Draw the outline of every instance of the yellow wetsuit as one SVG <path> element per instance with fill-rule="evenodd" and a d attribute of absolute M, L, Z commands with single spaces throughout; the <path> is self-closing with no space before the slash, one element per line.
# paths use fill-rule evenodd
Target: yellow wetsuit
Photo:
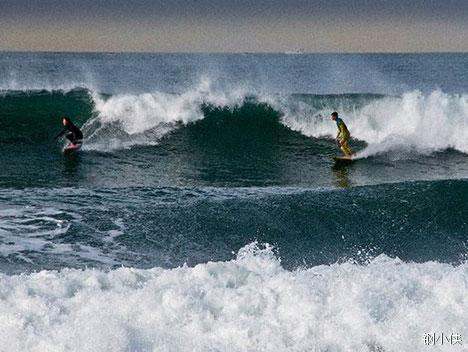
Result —
<path fill-rule="evenodd" d="M 353 152 L 349 145 L 350 133 L 342 119 L 336 117 L 336 121 L 338 129 L 338 133 L 337 138 L 340 144 L 340 147 L 343 152 L 346 156 L 350 156 L 354 153 Z"/>

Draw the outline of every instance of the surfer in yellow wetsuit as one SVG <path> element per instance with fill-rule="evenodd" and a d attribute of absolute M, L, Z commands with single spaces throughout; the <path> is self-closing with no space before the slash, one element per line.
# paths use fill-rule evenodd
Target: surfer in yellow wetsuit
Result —
<path fill-rule="evenodd" d="M 345 155 L 347 157 L 351 157 L 353 154 L 353 152 L 349 145 L 350 134 L 348 129 L 342 119 L 338 117 L 338 113 L 334 111 L 331 115 L 331 119 L 336 122 L 338 129 L 338 133 L 336 138 L 339 144 L 342 151 Z"/>

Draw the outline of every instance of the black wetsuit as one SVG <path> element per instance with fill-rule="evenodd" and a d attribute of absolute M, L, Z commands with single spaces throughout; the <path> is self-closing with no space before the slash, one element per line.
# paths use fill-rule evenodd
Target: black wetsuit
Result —
<path fill-rule="evenodd" d="M 64 128 L 56 137 L 56 139 L 64 135 L 70 142 L 74 144 L 78 143 L 82 143 L 83 135 L 80 129 L 72 123 L 70 121 Z"/>

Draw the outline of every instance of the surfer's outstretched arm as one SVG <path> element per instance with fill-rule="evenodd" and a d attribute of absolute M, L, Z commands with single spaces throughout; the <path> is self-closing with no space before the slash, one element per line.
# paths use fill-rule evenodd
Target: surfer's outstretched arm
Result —
<path fill-rule="evenodd" d="M 64 135 L 68 130 L 66 127 L 65 129 L 63 129 L 60 133 L 55 136 L 54 140 L 56 140 Z"/>

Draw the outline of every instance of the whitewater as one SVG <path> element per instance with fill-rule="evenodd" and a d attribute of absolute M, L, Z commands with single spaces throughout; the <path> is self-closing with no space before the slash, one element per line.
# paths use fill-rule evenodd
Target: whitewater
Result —
<path fill-rule="evenodd" d="M 82 270 L 43 271 L 29 275 L 1 276 L 1 324 L 0 344 L 7 347 L 6 351 L 233 351 L 427 351 L 423 336 L 435 331 L 456 332 L 466 336 L 468 325 L 465 318 L 468 308 L 467 283 L 467 263 L 456 266 L 436 263 L 406 263 L 383 256 L 375 258 L 366 265 L 348 263 L 320 266 L 292 271 L 285 270 L 270 246 L 259 246 L 254 243 L 241 249 L 235 260 L 202 264 L 192 267 L 185 266 L 169 270 L 158 268 L 144 270 L 122 268 L 107 272 L 92 269 Z"/>

